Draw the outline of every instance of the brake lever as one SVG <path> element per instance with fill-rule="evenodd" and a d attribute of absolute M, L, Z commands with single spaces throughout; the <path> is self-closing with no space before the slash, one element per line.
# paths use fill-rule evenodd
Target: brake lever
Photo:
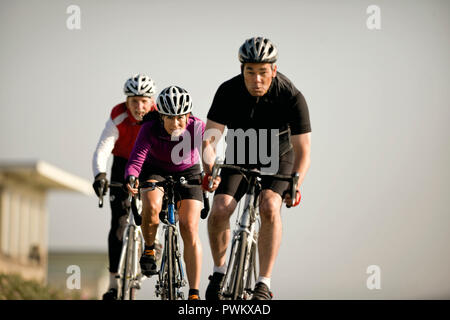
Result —
<path fill-rule="evenodd" d="M 201 211 L 201 219 L 206 219 L 209 213 L 210 209 L 210 205 L 209 200 L 208 193 L 209 192 L 205 191 L 203 193 L 202 191 L 203 197 L 204 207 Z"/>
<path fill-rule="evenodd" d="M 213 186 L 214 179 L 219 175 L 220 175 L 221 170 L 218 166 L 218 165 L 223 164 L 223 159 L 219 157 L 217 157 L 212 169 L 211 177 L 212 177 L 211 181 L 209 181 L 208 187 L 210 190 Z"/>
<path fill-rule="evenodd" d="M 296 196 L 297 186 L 299 178 L 299 174 L 297 172 L 292 178 L 291 189 L 289 193 L 290 195 L 292 204 L 294 204 L 296 199 Z M 289 208 L 293 207 L 291 206 L 286 203 L 286 207 Z"/>
<path fill-rule="evenodd" d="M 296 173 L 293 178 L 293 181 L 291 191 L 291 200 L 292 198 L 294 203 L 295 202 L 296 196 L 297 186 L 299 178 L 299 177 L 298 173 Z"/>
<path fill-rule="evenodd" d="M 99 208 L 102 208 L 103 206 L 103 199 L 104 185 L 104 181 L 101 181 L 101 187 L 99 191 L 99 195 L 100 193 L 98 204 Z"/>

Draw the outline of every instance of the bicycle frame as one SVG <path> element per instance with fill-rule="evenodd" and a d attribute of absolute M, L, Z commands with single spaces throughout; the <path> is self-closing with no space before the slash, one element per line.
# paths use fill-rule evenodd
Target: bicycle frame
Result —
<path fill-rule="evenodd" d="M 125 205 L 128 211 L 125 228 L 123 232 L 122 241 L 122 248 L 119 262 L 117 279 L 119 279 L 118 299 L 123 300 L 129 299 L 132 300 L 135 298 L 135 290 L 141 289 L 141 285 L 144 278 L 140 270 L 139 259 L 140 255 L 143 250 L 144 240 L 140 226 L 135 222 L 135 214 L 139 214 L 136 203 L 136 199 L 129 195 L 125 201 Z M 123 183 L 111 182 L 110 187 L 123 187 Z M 136 209 L 136 213 L 132 211 Z"/>
<path fill-rule="evenodd" d="M 119 273 L 117 277 L 119 280 L 119 299 L 123 300 L 127 299 L 127 294 L 130 300 L 134 300 L 134 289 L 140 289 L 144 277 L 140 271 L 139 260 L 140 254 L 143 249 L 144 240 L 140 226 L 136 225 L 133 214 L 130 208 L 130 212 L 127 219 L 127 225 L 124 231 L 122 240 L 123 242 L 121 254 L 119 262 Z M 131 264 L 131 269 L 126 266 L 127 262 Z M 129 255 L 131 252 L 131 258 Z"/>
<path fill-rule="evenodd" d="M 260 190 L 259 182 L 260 178 L 252 176 L 249 182 L 249 189 L 246 194 L 243 212 L 237 216 L 236 223 L 236 227 L 233 232 L 231 252 L 228 263 L 228 267 L 221 286 L 220 294 L 223 299 L 250 299 L 252 292 L 251 286 L 252 282 L 251 274 L 253 271 L 253 282 L 256 282 L 257 277 L 256 256 L 257 241 L 258 235 L 257 226 L 256 222 L 259 221 L 258 201 Z M 242 262 L 236 261 L 240 252 Z M 228 287 L 223 285 L 229 283 Z M 242 280 L 236 279 L 241 278 Z"/>
<path fill-rule="evenodd" d="M 259 206 L 258 202 L 261 189 L 261 183 L 262 177 L 272 177 L 272 178 L 290 182 L 290 189 L 291 195 L 295 194 L 297 179 L 299 178 L 289 176 L 265 174 L 256 169 L 251 170 L 232 165 L 218 164 L 216 159 L 216 163 L 213 168 L 214 172 L 213 178 L 219 174 L 221 168 L 228 168 L 238 171 L 244 175 L 248 182 L 248 188 L 246 194 L 244 208 L 241 215 L 237 217 L 237 225 L 233 233 L 232 243 L 230 255 L 226 272 L 221 284 L 219 294 L 224 299 L 250 299 L 253 293 L 252 288 L 252 280 L 251 276 L 253 272 L 253 282 L 256 282 L 257 278 L 256 256 L 258 233 L 256 226 L 257 221 L 261 224 L 258 210 Z"/>
<path fill-rule="evenodd" d="M 181 292 L 181 288 L 186 285 L 184 271 L 181 259 L 181 254 L 179 248 L 178 229 L 175 220 L 175 213 L 174 204 L 169 203 L 167 209 L 167 213 L 166 225 L 164 225 L 164 247 L 161 259 L 161 264 L 155 292 L 157 296 L 161 296 L 161 300 L 170 300 L 183 299 L 183 293 Z"/>
<path fill-rule="evenodd" d="M 164 216 L 162 220 L 164 224 L 164 246 L 159 273 L 159 277 L 156 285 L 155 296 L 161 296 L 161 300 L 175 300 L 184 298 L 183 292 L 181 292 L 181 288 L 186 285 L 186 280 L 179 247 L 178 228 L 176 216 L 177 211 L 175 205 L 175 199 L 174 188 L 177 183 L 170 175 L 164 181 L 155 183 L 148 183 L 153 190 L 156 186 L 162 186 L 165 190 L 165 194 L 163 199 L 167 204 L 167 208 L 163 212 Z M 187 184 L 187 180 L 181 177 L 179 184 Z M 144 189 L 148 187 L 143 184 Z"/>

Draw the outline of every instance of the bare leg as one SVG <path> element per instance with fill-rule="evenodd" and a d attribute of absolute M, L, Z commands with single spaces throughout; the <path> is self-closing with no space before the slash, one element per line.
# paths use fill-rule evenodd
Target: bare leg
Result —
<path fill-rule="evenodd" d="M 202 206 L 202 202 L 191 199 L 186 199 L 181 201 L 181 205 L 179 209 L 179 215 L 180 231 L 184 244 L 184 259 L 186 266 L 186 271 L 189 283 L 191 289 L 199 289 L 202 259 L 202 248 L 198 233 L 198 229 L 200 213 Z"/>
<path fill-rule="evenodd" d="M 229 219 L 235 209 L 237 204 L 235 200 L 232 196 L 224 194 L 215 196 L 208 221 L 208 232 L 211 252 L 215 266 L 221 266 L 225 264 L 226 258 L 226 252 L 230 238 L 230 228 Z"/>
<path fill-rule="evenodd" d="M 163 192 L 159 187 L 151 191 L 143 191 L 141 195 L 142 203 L 142 224 L 141 226 L 146 246 L 150 246 L 154 243 L 159 222 L 159 214 L 161 210 L 162 204 Z M 156 182 L 156 180 L 149 180 L 149 182 Z"/>
<path fill-rule="evenodd" d="M 260 271 L 260 276 L 270 278 L 277 254 L 281 243 L 282 233 L 282 225 L 280 211 L 282 200 L 279 194 L 271 190 L 263 190 L 261 194 L 260 206 L 261 226 L 259 234 L 258 244 Z"/>

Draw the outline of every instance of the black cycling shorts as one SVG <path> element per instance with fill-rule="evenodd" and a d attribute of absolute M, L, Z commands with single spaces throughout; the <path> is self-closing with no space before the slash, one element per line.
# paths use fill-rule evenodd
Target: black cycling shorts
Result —
<path fill-rule="evenodd" d="M 143 168 L 139 176 L 139 181 L 146 181 L 150 180 L 163 181 L 165 176 L 171 176 L 175 179 L 179 179 L 180 177 L 184 177 L 187 179 L 194 179 L 201 178 L 201 169 L 199 164 L 195 164 L 195 165 L 189 168 L 179 172 L 168 172 L 164 170 L 144 163 Z M 185 186 L 177 186 L 175 189 L 175 201 L 183 200 L 188 199 L 192 199 L 197 200 L 202 202 L 203 198 L 202 189 L 200 185 L 189 185 Z"/>
<path fill-rule="evenodd" d="M 231 169 L 222 168 L 220 176 L 221 181 L 215 192 L 215 195 L 222 194 L 227 194 L 233 196 L 237 203 L 247 191 L 248 185 L 242 174 L 236 172 Z M 295 155 L 294 150 L 292 149 L 280 157 L 278 170 L 276 174 L 285 175 L 291 175 L 293 167 Z M 269 189 L 277 193 L 283 197 L 283 193 L 289 188 L 289 182 L 272 179 L 265 177 L 261 182 L 262 190 Z"/>

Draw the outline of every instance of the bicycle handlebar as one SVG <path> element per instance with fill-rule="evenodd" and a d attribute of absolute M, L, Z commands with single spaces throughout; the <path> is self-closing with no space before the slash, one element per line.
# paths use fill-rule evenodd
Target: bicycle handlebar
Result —
<path fill-rule="evenodd" d="M 146 189 L 153 190 L 157 187 L 165 187 L 168 183 L 172 183 L 175 185 L 179 185 L 183 186 L 190 185 L 201 185 L 201 180 L 197 179 L 187 179 L 183 177 L 181 177 L 178 181 L 171 179 L 173 180 L 165 180 L 157 182 L 147 182 L 141 183 L 143 184 L 139 186 L 139 189 Z M 201 219 L 206 219 L 210 210 L 210 205 L 207 192 L 203 191 L 202 192 L 204 206 L 202 210 L 201 211 L 201 216 L 200 214 Z"/>
<path fill-rule="evenodd" d="M 258 169 L 248 169 L 238 166 L 234 165 L 224 164 L 222 159 L 218 157 L 213 165 L 212 174 L 211 173 L 212 178 L 210 182 L 210 187 L 212 187 L 211 183 L 220 173 L 223 168 L 229 169 L 237 171 L 246 176 L 250 175 L 260 177 L 268 177 L 282 181 L 286 181 L 290 183 L 290 193 L 291 199 L 295 200 L 296 196 L 297 187 L 298 181 L 298 176 L 283 175 L 277 174 L 271 174 L 263 173 Z M 288 208 L 291 206 L 287 206 Z"/>
<path fill-rule="evenodd" d="M 105 180 L 101 180 L 100 182 L 99 195 L 99 200 L 98 204 L 99 208 L 102 208 L 103 206 L 103 198 L 105 190 L 105 187 L 106 189 L 108 188 L 107 184 Z M 106 183 L 106 186 L 105 185 Z"/>
<path fill-rule="evenodd" d="M 100 194 L 98 204 L 99 208 L 102 208 L 103 206 L 103 196 L 104 188 L 103 184 L 100 188 L 99 193 Z"/>
<path fill-rule="evenodd" d="M 113 188 L 121 188 L 123 189 L 126 184 L 125 183 L 117 182 L 110 182 L 107 187 L 106 189 Z M 103 207 L 103 194 L 105 189 L 103 185 L 102 184 L 100 192 L 101 191 L 99 198 L 99 206 L 100 208 Z"/>
<path fill-rule="evenodd" d="M 145 182 L 140 185 L 137 189 L 148 189 L 153 190 L 159 186 L 163 187 L 168 183 L 167 179 L 159 182 Z M 204 206 L 201 212 L 201 218 L 205 220 L 210 210 L 210 205 L 207 192 L 203 191 L 203 198 Z M 182 177 L 177 181 L 173 180 L 175 185 L 201 185 L 201 180 L 197 179 L 186 179 Z M 109 183 L 109 188 L 113 187 L 114 188 L 123 188 L 127 183 L 114 182 Z M 101 194 L 99 198 L 99 208 L 103 207 L 103 191 L 104 189 L 102 185 Z M 130 192 L 128 200 L 130 204 L 132 196 Z M 135 181 L 129 181 L 134 184 L 135 184 Z"/>
<path fill-rule="evenodd" d="M 143 182 L 143 183 L 139 185 L 138 189 L 148 189 L 153 190 L 157 187 L 164 187 L 172 182 L 174 186 L 177 185 L 185 186 L 188 185 L 201 185 L 201 181 L 198 179 L 187 179 L 183 177 L 182 177 L 178 180 L 172 180 L 174 179 L 168 180 L 166 179 L 161 181 L 153 182 Z"/>
<path fill-rule="evenodd" d="M 141 224 L 141 217 L 138 211 L 136 204 L 133 200 L 133 196 L 130 191 L 129 193 L 128 191 L 128 197 L 124 200 L 123 201 L 126 208 L 131 208 L 136 224 L 139 225 Z M 118 182 L 111 182 L 108 184 L 108 188 L 120 188 L 125 191 L 123 187 L 127 184 L 126 183 Z M 99 207 L 103 207 L 103 193 L 101 193 L 101 197 L 99 197 Z M 132 181 L 133 185 L 136 183 Z M 102 187 L 102 191 L 104 190 Z"/>

